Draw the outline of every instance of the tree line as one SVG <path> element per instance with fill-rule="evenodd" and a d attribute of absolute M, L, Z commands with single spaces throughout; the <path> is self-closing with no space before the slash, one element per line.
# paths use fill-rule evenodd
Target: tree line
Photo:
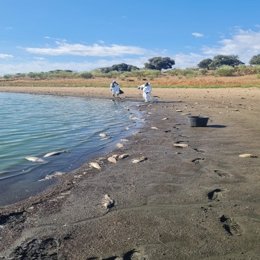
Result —
<path fill-rule="evenodd" d="M 27 77 L 35 79 L 63 78 L 81 78 L 90 79 L 99 74 L 103 74 L 107 75 L 110 73 L 132 73 L 138 75 L 144 70 L 153 71 L 171 70 L 175 64 L 175 60 L 168 57 L 153 57 L 148 60 L 144 65 L 143 70 L 135 66 L 124 63 L 116 64 L 109 67 L 103 67 L 90 72 L 82 72 L 78 73 L 71 70 L 57 70 L 46 72 L 38 72 L 22 73 L 18 73 L 14 75 L 4 75 L 3 79 L 8 79 L 23 78 Z M 211 70 L 218 70 L 221 74 L 221 68 L 223 68 L 224 73 L 232 75 L 233 71 L 232 68 L 238 67 L 240 65 L 244 65 L 244 63 L 239 60 L 238 56 L 234 55 L 217 55 L 211 59 L 209 58 L 201 60 L 197 65 L 198 69 Z M 259 54 L 252 57 L 249 62 L 250 65 L 260 65 L 260 54 Z M 137 72 L 140 71 L 140 73 Z"/>

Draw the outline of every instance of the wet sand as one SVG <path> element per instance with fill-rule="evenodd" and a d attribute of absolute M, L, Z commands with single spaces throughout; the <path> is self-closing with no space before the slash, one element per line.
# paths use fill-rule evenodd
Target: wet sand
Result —
<path fill-rule="evenodd" d="M 260 89 L 244 89 L 154 89 L 153 94 L 159 96 L 158 102 L 151 104 L 141 104 L 139 108 L 145 115 L 145 126 L 123 143 L 125 145 L 103 158 L 96 158 L 102 170 L 90 168 L 88 162 L 79 169 L 70 174 L 60 177 L 60 184 L 45 192 L 20 203 L 1 208 L 0 225 L 0 259 L 57 259 L 153 259 L 259 259 L 260 223 L 260 192 L 259 188 L 260 144 Z M 104 96 L 104 89 L 79 88 L 75 89 L 27 89 L 19 88 L 19 91 L 67 95 Z M 188 114 L 209 116 L 208 126 L 204 128 L 189 127 Z M 140 93 L 135 89 L 126 89 L 127 99 L 141 100 Z M 129 154 L 126 159 L 117 159 L 117 163 L 110 163 L 106 159 L 114 154 Z M 111 199 L 108 209 L 104 205 L 104 197 L 107 193 Z M 253 154 L 254 158 L 240 158 L 239 154 Z M 134 164 L 132 160 L 141 158 L 145 160 Z M 173 144 L 187 144 L 187 147 L 178 147 Z"/>

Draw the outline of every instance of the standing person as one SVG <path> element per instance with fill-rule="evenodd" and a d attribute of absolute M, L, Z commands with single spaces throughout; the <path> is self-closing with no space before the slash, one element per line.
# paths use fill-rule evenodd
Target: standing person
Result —
<path fill-rule="evenodd" d="M 118 97 L 119 95 L 124 93 L 120 88 L 120 86 L 114 79 L 110 85 L 110 89 L 113 96 L 114 97 Z"/>
<path fill-rule="evenodd" d="M 149 102 L 152 101 L 152 95 L 151 97 L 152 88 L 151 84 L 148 82 L 145 83 L 137 88 L 143 91 L 143 97 L 145 102 Z"/>

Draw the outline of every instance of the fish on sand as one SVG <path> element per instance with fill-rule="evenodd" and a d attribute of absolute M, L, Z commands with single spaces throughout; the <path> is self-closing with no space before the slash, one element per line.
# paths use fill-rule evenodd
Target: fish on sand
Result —
<path fill-rule="evenodd" d="M 89 165 L 91 168 L 95 168 L 96 169 L 101 170 L 101 166 L 96 162 L 90 162 Z"/>

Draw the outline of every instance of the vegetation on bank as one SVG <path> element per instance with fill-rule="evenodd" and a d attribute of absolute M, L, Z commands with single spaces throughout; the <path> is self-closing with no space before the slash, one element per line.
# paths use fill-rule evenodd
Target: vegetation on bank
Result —
<path fill-rule="evenodd" d="M 67 70 L 58 70 L 46 72 L 34 72 L 26 73 L 8 74 L 1 77 L 0 78 L 2 80 L 33 79 L 34 80 L 57 79 L 82 79 L 105 78 L 117 78 L 121 79 L 126 78 L 148 78 L 151 80 L 159 77 L 176 76 L 181 78 L 183 77 L 190 78 L 202 76 L 225 76 L 229 77 L 236 76 L 255 75 L 260 79 L 260 65 L 251 66 L 241 65 L 235 67 L 227 65 L 217 67 L 216 69 L 193 68 L 179 69 L 163 70 L 141 69 L 137 69 L 129 71 L 119 71 L 115 70 L 107 72 L 104 72 L 99 69 L 87 72 L 78 72 Z"/>
<path fill-rule="evenodd" d="M 171 68 L 176 64 L 174 60 L 168 57 L 156 57 L 149 59 L 143 69 L 123 63 L 90 71 L 80 72 L 69 70 L 56 70 L 45 72 L 37 72 L 10 74 L 0 77 L 0 86 L 4 86 L 21 85 L 30 80 L 32 86 L 41 86 L 41 80 L 46 86 L 46 79 L 49 83 L 47 84 L 52 86 L 52 82 L 57 82 L 53 86 L 60 84 L 63 86 L 83 86 L 87 87 L 94 86 L 106 87 L 111 78 L 127 82 L 127 87 L 131 87 L 143 81 L 150 81 L 159 87 L 185 87 L 190 86 L 203 87 L 207 86 L 214 87 L 238 87 L 242 86 L 247 87 L 259 87 L 260 71 L 260 54 L 252 57 L 250 61 L 250 65 L 246 65 L 239 60 L 237 56 L 218 55 L 211 59 L 205 59 L 200 62 L 196 68 L 185 68 L 187 69 Z M 236 79 L 242 76 L 251 76 L 246 80 Z"/>

